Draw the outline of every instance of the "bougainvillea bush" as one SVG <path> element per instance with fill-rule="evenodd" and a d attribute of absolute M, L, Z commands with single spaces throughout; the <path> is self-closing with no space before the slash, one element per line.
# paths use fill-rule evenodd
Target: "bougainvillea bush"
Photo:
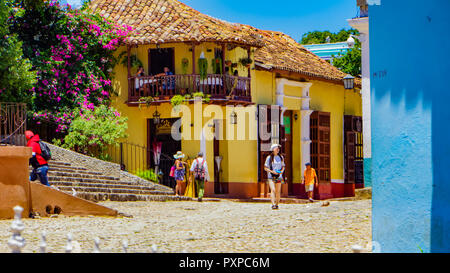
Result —
<path fill-rule="evenodd" d="M 31 108 L 34 119 L 58 123 L 57 131 L 67 131 L 71 123 L 78 115 L 78 109 L 94 110 L 98 105 L 109 105 L 110 100 L 113 90 L 111 85 L 112 71 L 117 62 L 114 56 L 114 52 L 124 40 L 131 31 L 130 27 L 117 24 L 89 11 L 86 7 L 81 10 L 72 10 L 69 5 L 63 7 L 56 1 L 29 0 L 21 1 L 13 1 L 15 5 L 14 13 L 11 19 L 11 28 L 23 43 L 23 51 L 26 58 L 30 59 L 37 76 L 37 82 L 30 92 L 32 96 Z"/>

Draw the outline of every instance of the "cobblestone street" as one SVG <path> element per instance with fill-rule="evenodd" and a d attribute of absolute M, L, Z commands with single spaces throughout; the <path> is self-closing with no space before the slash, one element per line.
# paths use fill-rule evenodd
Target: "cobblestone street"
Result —
<path fill-rule="evenodd" d="M 223 200 L 219 202 L 130 202 L 126 203 L 114 202 L 103 202 L 102 204 L 117 209 L 121 212 L 133 215 L 133 218 L 67 217 L 60 215 L 56 218 L 24 219 L 25 227 L 23 234 L 27 244 L 22 252 L 38 252 L 41 232 L 47 231 L 48 252 L 63 252 L 67 241 L 66 236 L 68 232 L 72 233 L 75 241 L 79 242 L 82 252 L 91 252 L 94 246 L 94 237 L 101 237 L 100 249 L 106 252 L 121 252 L 121 241 L 125 239 L 129 240 L 129 252 L 150 252 L 154 243 L 164 252 L 282 252 L 352 252 L 351 246 L 357 244 L 370 250 L 371 232 L 371 200 L 337 202 L 332 200 L 329 206 L 322 207 L 320 202 L 312 204 L 280 204 L 280 210 L 272 211 L 268 203 L 242 203 Z M 2 220 L 0 224 L 0 252 L 10 252 L 7 242 L 11 234 L 9 228 L 12 220 Z"/>

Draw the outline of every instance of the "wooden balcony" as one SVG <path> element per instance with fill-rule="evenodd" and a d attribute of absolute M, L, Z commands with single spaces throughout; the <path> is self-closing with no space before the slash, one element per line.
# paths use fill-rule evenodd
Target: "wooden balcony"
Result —
<path fill-rule="evenodd" d="M 203 92 L 204 95 L 210 95 L 210 100 L 213 102 L 223 101 L 221 102 L 231 101 L 247 103 L 251 103 L 251 79 L 246 77 L 240 77 L 228 75 L 212 74 L 207 75 L 206 79 L 201 79 L 200 75 L 193 74 L 189 75 L 170 75 L 159 77 L 150 76 L 136 77 L 130 77 L 128 83 L 129 87 L 128 100 L 129 105 L 138 105 L 140 98 L 147 97 L 154 97 L 156 103 L 169 100 L 175 95 L 180 95 L 193 94 L 197 92 Z"/>

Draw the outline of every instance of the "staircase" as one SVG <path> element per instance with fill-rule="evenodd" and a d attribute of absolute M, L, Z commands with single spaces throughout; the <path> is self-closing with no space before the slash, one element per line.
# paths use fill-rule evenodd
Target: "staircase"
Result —
<path fill-rule="evenodd" d="M 121 173 L 120 177 L 110 175 L 83 167 L 74 165 L 70 163 L 61 161 L 55 161 L 51 160 L 49 164 L 49 182 L 51 186 L 56 186 L 59 190 L 93 202 L 104 201 L 175 201 L 189 200 L 192 198 L 181 196 L 175 196 L 174 191 L 170 188 L 135 177 L 132 179 L 130 174 Z"/>

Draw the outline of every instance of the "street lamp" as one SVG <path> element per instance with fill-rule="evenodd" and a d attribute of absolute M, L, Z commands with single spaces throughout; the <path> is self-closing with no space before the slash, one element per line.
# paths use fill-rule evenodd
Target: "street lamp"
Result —
<path fill-rule="evenodd" d="M 354 81 L 355 77 L 351 76 L 353 75 L 347 74 L 343 79 L 345 89 L 354 89 Z"/>
<path fill-rule="evenodd" d="M 161 116 L 159 112 L 157 111 L 157 107 L 156 110 L 153 114 L 154 124 L 159 124 L 160 122 L 160 116 Z"/>
<path fill-rule="evenodd" d="M 353 48 L 355 44 L 355 38 L 354 40 L 353 35 L 350 35 L 347 41 L 347 46 L 348 44 L 349 48 Z"/>

